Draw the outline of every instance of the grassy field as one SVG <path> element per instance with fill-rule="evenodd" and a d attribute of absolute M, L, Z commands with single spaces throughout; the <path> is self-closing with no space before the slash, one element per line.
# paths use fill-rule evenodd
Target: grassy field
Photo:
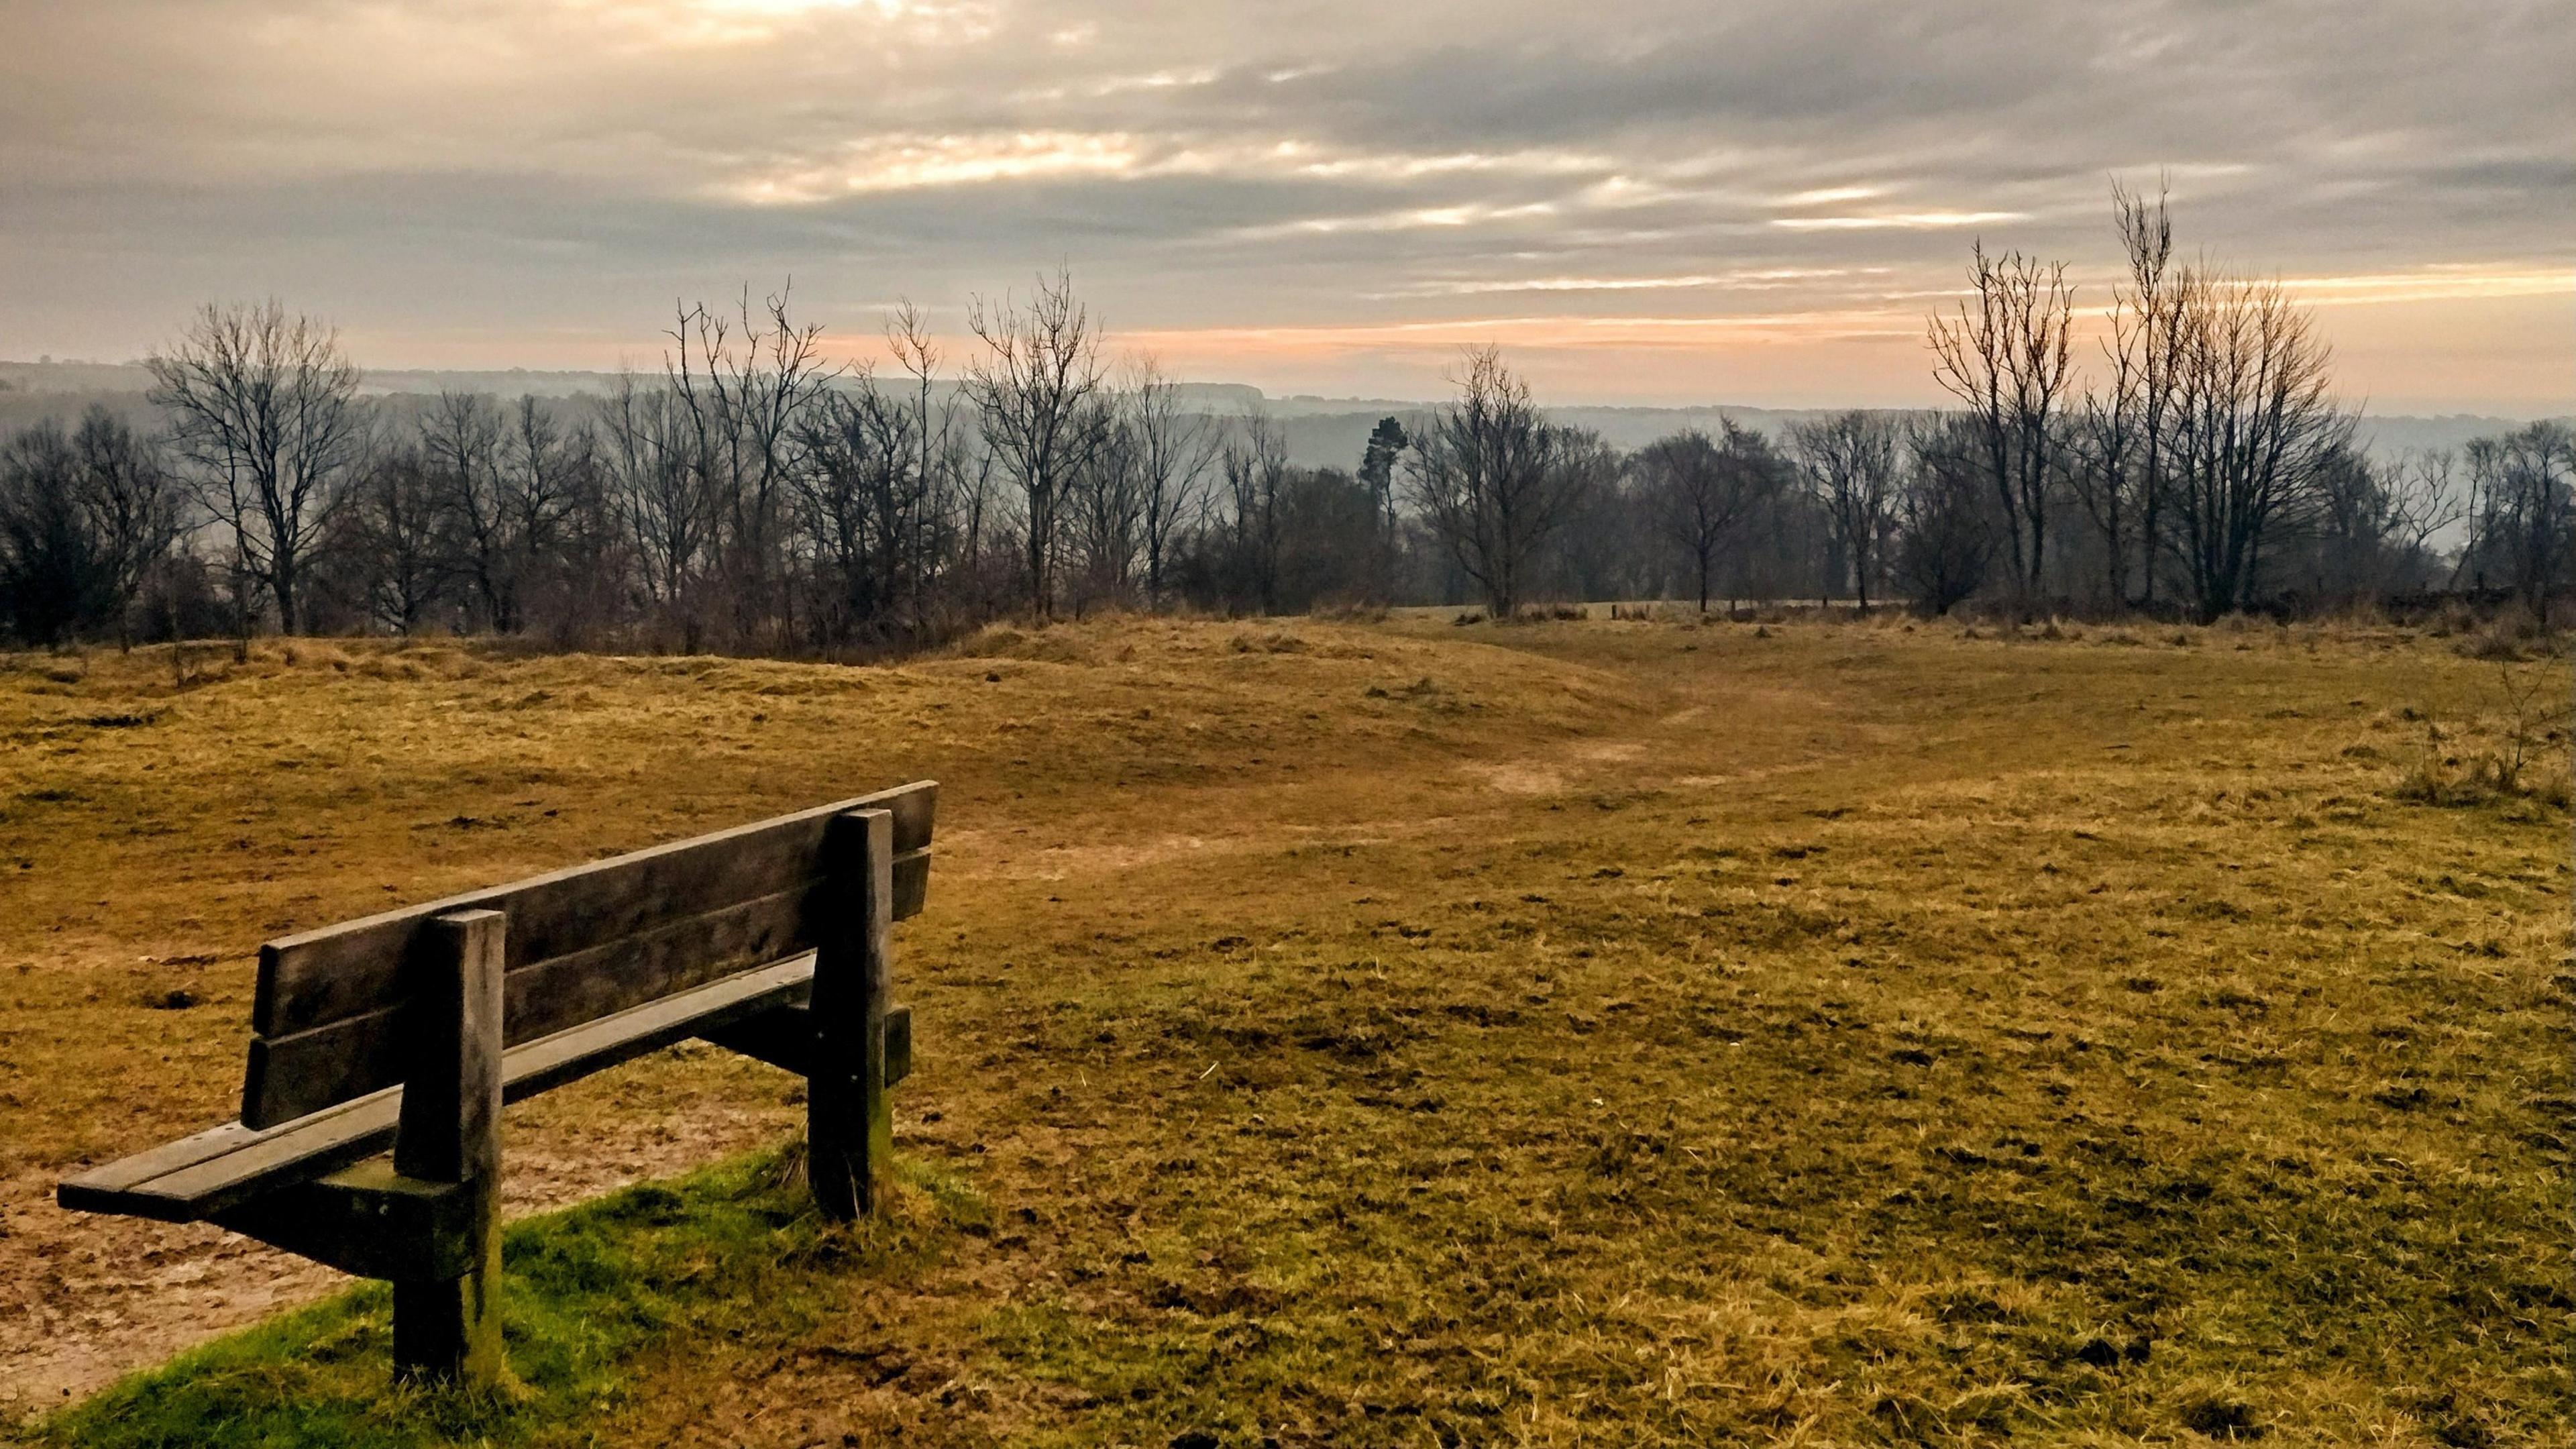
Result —
<path fill-rule="evenodd" d="M 1384 624 L 1107 623 L 987 635 L 952 656 L 885 671 L 714 660 L 515 659 L 469 649 L 278 645 L 181 669 L 166 653 L 8 660 L 0 704 L 0 1381 L 30 1443 L 1065 1444 L 1903 1443 L 2561 1445 L 2576 1433 L 2568 1139 L 2575 1133 L 2564 663 L 2480 661 L 2399 630 L 2166 629 L 1969 638 L 1955 625 L 1565 623 L 1500 629 L 1408 618 Z M 236 1092 L 254 944 L 264 936 L 929 774 L 945 782 L 931 910 L 898 933 L 900 995 L 916 1003 L 917 1074 L 897 1092 L 906 1195 L 897 1220 L 839 1233 L 800 1208 L 792 1079 L 701 1046 L 512 1109 L 511 1346 L 524 1391 L 500 1404 L 387 1393 L 382 1295 L 342 1293 L 72 1404 L 114 1373 L 343 1282 L 207 1231 L 63 1216 L 45 1201 L 57 1173 L 224 1117 Z M 2519 789 L 2481 784 L 2481 762 L 2521 751 Z"/>

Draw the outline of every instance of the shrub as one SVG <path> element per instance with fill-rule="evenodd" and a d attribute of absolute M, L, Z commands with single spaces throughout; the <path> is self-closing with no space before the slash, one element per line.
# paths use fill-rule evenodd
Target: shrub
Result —
<path fill-rule="evenodd" d="M 2469 631 L 2455 649 L 2465 657 L 2494 662 L 2512 662 L 2526 658 L 2531 645 L 2542 637 L 2543 631 L 2537 619 L 2519 608 L 2500 612 L 2481 627 Z"/>

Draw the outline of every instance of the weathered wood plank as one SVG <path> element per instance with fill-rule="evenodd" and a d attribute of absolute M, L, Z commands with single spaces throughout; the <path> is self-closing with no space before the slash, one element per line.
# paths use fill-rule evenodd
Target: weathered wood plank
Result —
<path fill-rule="evenodd" d="M 236 1121 L 222 1124 L 191 1135 L 96 1167 L 58 1184 L 57 1203 L 70 1210 L 93 1211 L 92 1200 L 189 1166 L 238 1150 L 265 1135 Z"/>
<path fill-rule="evenodd" d="M 278 1188 L 256 1201 L 212 1215 L 219 1225 L 354 1275 L 386 1279 L 414 1278 L 453 1279 L 469 1273 L 476 1244 L 470 1241 L 478 1207 L 470 1184 L 428 1182 L 398 1175 L 389 1160 L 378 1156 L 312 1182 Z"/>
<path fill-rule="evenodd" d="M 789 958 L 811 948 L 806 912 L 821 883 L 809 882 L 789 890 L 679 921 L 584 952 L 539 962 L 507 976 L 504 1043 L 514 1046 L 750 967 Z M 242 1117 L 254 1126 L 280 1122 L 402 1080 L 408 1031 L 406 1009 L 397 1006 L 280 1038 L 253 1040 Z"/>
<path fill-rule="evenodd" d="M 773 894 L 533 965 L 510 976 L 508 1030 L 511 1043 L 531 1040 L 758 965 L 768 964 L 812 950 L 818 938 L 813 916 L 831 888 L 827 877 Z"/>
<path fill-rule="evenodd" d="M 505 1098 L 515 1101 L 699 1035 L 704 1030 L 760 1014 L 786 1002 L 803 999 L 810 988 L 815 957 L 810 954 L 737 975 L 512 1049 L 506 1056 Z"/>
<path fill-rule="evenodd" d="M 505 1042 L 512 1046 L 746 969 L 809 952 L 820 939 L 818 906 L 836 888 L 826 874 L 805 879 L 787 888 L 604 942 L 594 947 L 529 963 L 506 974 Z M 270 1126 L 391 1085 L 402 1078 L 405 1029 L 402 1008 L 397 1005 L 289 1035 L 253 1038 L 245 1075 L 243 1121 L 254 1128 Z M 898 859 L 898 898 L 908 887 L 917 909 L 931 864 L 928 850 L 918 850 Z"/>
<path fill-rule="evenodd" d="M 813 1028 L 808 1003 L 794 1002 L 773 1008 L 757 1016 L 699 1032 L 702 1039 L 801 1077 L 807 1074 L 813 1053 Z"/>
<path fill-rule="evenodd" d="M 407 1060 L 393 1168 L 403 1176 L 436 1182 L 461 1182 L 498 1172 L 503 1043 L 502 1026 L 503 957 L 508 918 L 501 911 L 474 909 L 445 914 L 431 923 L 436 961 L 421 976 L 404 1014 Z"/>
<path fill-rule="evenodd" d="M 884 1085 L 890 1087 L 909 1076 L 912 1065 L 912 1014 L 909 1004 L 900 1004 L 889 1007 L 885 1019 L 885 1056 L 883 1076 Z"/>
<path fill-rule="evenodd" d="M 403 1090 L 396 1086 L 265 1131 L 230 1124 L 95 1170 L 59 1185 L 57 1199 L 66 1208 L 188 1222 L 214 1216 L 288 1185 L 322 1178 L 384 1151 L 394 1141 Z M 808 955 L 736 976 L 507 1050 L 503 1057 L 503 1099 L 515 1102 L 702 1033 L 801 999 L 810 988 L 814 958 Z"/>
<path fill-rule="evenodd" d="M 113 1192 L 83 1193 L 76 1202 L 70 1183 L 59 1194 L 65 1206 L 178 1221 L 192 1221 L 253 1199 L 270 1187 L 322 1177 L 387 1149 L 392 1143 L 398 1121 L 400 1090 L 396 1087 L 274 1129 L 258 1131 L 238 1149 Z"/>
<path fill-rule="evenodd" d="M 412 981 L 405 1013 L 410 1050 L 391 1167 L 402 1178 L 461 1185 L 465 1203 L 455 1222 L 432 1218 L 417 1224 L 411 1259 L 393 1277 L 392 1361 L 397 1378 L 493 1388 L 506 1378 L 499 1312 L 503 974 L 507 916 L 498 910 L 473 909 L 444 914 L 430 923 L 431 964 Z M 443 1271 L 452 1260 L 464 1263 L 462 1272 Z"/>
<path fill-rule="evenodd" d="M 856 1167 L 860 1212 L 873 1215 L 885 1211 L 894 1191 L 892 1116 L 888 1068 L 889 1015 L 892 1009 L 892 931 L 897 893 L 893 871 L 895 852 L 890 829 L 877 830 L 872 820 L 861 879 L 865 888 L 859 898 L 864 996 L 857 1104 L 864 1130 Z"/>
<path fill-rule="evenodd" d="M 752 1018 L 699 1032 L 701 1038 L 796 1075 L 808 1075 L 813 1061 L 814 1032 L 808 1003 L 797 1001 L 774 1007 Z M 911 1007 L 907 1004 L 896 1004 L 886 1014 L 886 1083 L 890 1086 L 906 1078 L 911 1070 Z"/>
<path fill-rule="evenodd" d="M 468 907 L 504 910 L 512 917 L 510 964 L 513 968 L 577 951 L 684 916 L 777 891 L 780 883 L 818 874 L 832 818 L 851 809 L 888 809 L 896 815 L 898 851 L 924 850 L 931 842 L 937 785 L 926 780 L 850 800 L 284 938 L 263 945 L 253 1011 L 253 1032 L 278 1037 L 396 1004 L 404 965 L 422 948 L 429 920 Z"/>
<path fill-rule="evenodd" d="M 898 922 L 918 915 L 925 906 L 930 873 L 930 850 L 926 848 L 896 853 L 893 861 L 892 918 Z"/>
<path fill-rule="evenodd" d="M 337 1023 L 276 1043 L 254 1037 L 248 1045 L 242 1118 L 245 1125 L 261 1131 L 284 1126 L 335 1105 L 384 1090 L 401 1079 L 401 1034 L 398 1013 L 388 1012 L 350 1022 Z"/>
<path fill-rule="evenodd" d="M 66 1209 L 132 1215 L 168 1221 L 194 1221 L 242 1199 L 224 1192 L 238 1175 L 255 1182 L 300 1180 L 323 1176 L 384 1150 L 392 1140 L 397 1119 L 399 1088 L 350 1101 L 284 1126 L 263 1130 L 230 1123 L 104 1166 L 57 1185 L 57 1202 Z"/>
<path fill-rule="evenodd" d="M 877 1177 L 888 1169 L 888 1154 L 877 1146 L 877 1120 L 883 1110 L 883 1025 L 889 990 L 888 955 L 892 900 L 892 819 L 885 811 L 865 810 L 843 816 L 843 828 L 860 839 L 860 871 L 839 878 L 840 894 L 822 913 L 809 1015 L 814 1030 L 808 1073 L 808 1182 L 824 1217 L 845 1220 L 874 1211 L 884 1195 Z"/>

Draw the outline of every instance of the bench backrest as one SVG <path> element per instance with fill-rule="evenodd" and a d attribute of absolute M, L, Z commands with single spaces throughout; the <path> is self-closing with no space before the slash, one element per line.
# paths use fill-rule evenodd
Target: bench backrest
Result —
<path fill-rule="evenodd" d="M 885 809 L 894 813 L 894 915 L 899 919 L 918 912 L 926 887 L 937 784 L 919 783 L 273 941 L 260 951 L 242 1122 L 263 1129 L 401 1082 L 406 1068 L 401 1013 L 414 958 L 428 947 L 430 922 L 440 914 L 476 906 L 506 912 L 505 1046 L 533 1040 L 751 968 L 813 950 L 826 926 L 826 910 L 847 907 L 861 834 L 833 823 L 848 810 Z"/>

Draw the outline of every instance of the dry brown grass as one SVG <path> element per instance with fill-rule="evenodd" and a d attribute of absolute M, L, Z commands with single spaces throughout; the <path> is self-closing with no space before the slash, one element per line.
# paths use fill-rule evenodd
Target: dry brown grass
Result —
<path fill-rule="evenodd" d="M 463 647 L 266 646 L 181 688 L 168 658 L 17 659 L 0 679 L 1 1135 L 11 1176 L 0 1281 L 36 1282 L 61 1327 L 118 1275 L 83 1254 L 205 1251 L 39 1205 L 51 1173 L 221 1117 L 235 1084 L 253 943 L 264 935 L 928 773 L 947 782 L 933 907 L 901 940 L 922 1065 L 899 1102 L 905 1150 L 967 1180 L 992 1209 L 917 1277 L 821 1277 L 822 1310 L 669 1344 L 581 1429 L 611 1440 L 992 1442 L 1988 1442 L 2128 1443 L 2263 1434 L 2285 1443 L 2563 1443 L 2576 1289 L 2566 1259 L 2569 866 L 2562 790 L 2433 807 L 2400 796 L 2422 721 L 2500 740 L 2494 670 L 2393 628 L 2073 630 L 1963 639 L 1957 626 L 1587 622 L 1469 630 L 1402 615 L 1383 624 L 1122 622 L 981 635 L 942 659 L 885 671 L 711 660 L 497 659 Z M 756 1136 L 792 1122 L 780 1077 L 700 1049 L 641 1066 L 512 1116 L 514 1161 L 577 1161 L 726 1112 Z"/>

